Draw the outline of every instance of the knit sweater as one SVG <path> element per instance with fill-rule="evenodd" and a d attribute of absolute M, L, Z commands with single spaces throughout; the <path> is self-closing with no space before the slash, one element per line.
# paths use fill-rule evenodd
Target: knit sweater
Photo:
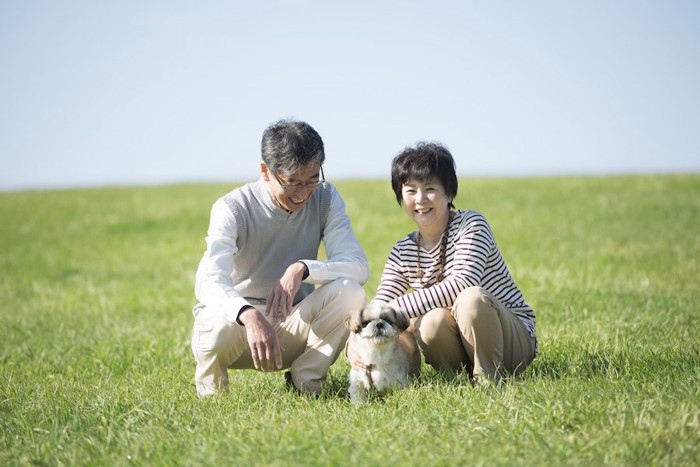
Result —
<path fill-rule="evenodd" d="M 243 306 L 264 303 L 274 285 L 292 263 L 302 260 L 309 268 L 309 275 L 294 299 L 296 304 L 314 290 L 314 284 L 322 284 L 341 277 L 349 278 L 361 283 L 366 282 L 369 272 L 367 260 L 354 234 L 342 200 L 333 185 L 327 182 L 320 185 L 303 208 L 296 212 L 289 212 L 281 208 L 272 197 L 264 180 L 260 179 L 233 191 L 216 201 L 212 209 L 210 225 L 207 237 L 207 248 L 200 262 L 196 277 L 195 294 L 200 303 L 194 309 L 195 316 L 202 306 L 223 306 L 233 322 Z M 328 260 L 318 261 L 318 251 L 322 240 Z"/>

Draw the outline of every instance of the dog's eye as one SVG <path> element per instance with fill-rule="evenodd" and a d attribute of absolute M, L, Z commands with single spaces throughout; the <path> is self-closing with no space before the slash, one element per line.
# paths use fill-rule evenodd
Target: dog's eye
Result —
<path fill-rule="evenodd" d="M 369 320 L 363 320 L 361 323 L 361 325 L 363 328 L 367 326 L 370 322 Z"/>

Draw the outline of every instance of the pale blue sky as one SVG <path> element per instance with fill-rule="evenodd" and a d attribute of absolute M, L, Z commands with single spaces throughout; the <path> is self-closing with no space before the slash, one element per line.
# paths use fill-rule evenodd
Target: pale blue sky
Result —
<path fill-rule="evenodd" d="M 441 141 L 452 150 L 462 176 L 509 176 L 700 171 L 700 1 L 678 1 L 396 1 L 227 1 L 188 2 L 180 1 L 3 1 L 0 5 L 0 191 L 29 188 L 210 181 L 247 181 L 258 177 L 260 136 L 266 125 L 284 116 L 307 120 L 323 136 L 327 154 L 325 171 L 328 178 L 388 178 L 391 158 L 404 147 L 420 140 Z"/>

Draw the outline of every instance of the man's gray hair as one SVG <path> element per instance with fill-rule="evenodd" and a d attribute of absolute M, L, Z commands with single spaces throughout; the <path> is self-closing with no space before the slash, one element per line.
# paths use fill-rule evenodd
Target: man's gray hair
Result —
<path fill-rule="evenodd" d="M 262 159 L 271 171 L 284 177 L 288 177 L 302 168 L 312 163 L 323 164 L 325 160 L 324 144 L 319 134 L 306 122 L 291 120 L 281 120 L 272 124 L 264 131 L 261 146 Z"/>

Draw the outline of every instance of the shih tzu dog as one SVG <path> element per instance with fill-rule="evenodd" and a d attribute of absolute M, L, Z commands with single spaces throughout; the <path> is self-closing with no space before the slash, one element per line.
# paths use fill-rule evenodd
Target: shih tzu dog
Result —
<path fill-rule="evenodd" d="M 408 377 L 419 376 L 421 360 L 415 336 L 412 331 L 408 330 L 410 323 L 407 317 L 390 306 L 378 303 L 371 303 L 350 314 L 346 322 L 347 326 L 351 332 L 347 344 L 346 355 L 360 359 L 365 365 L 367 369 L 351 368 L 349 376 L 349 393 L 351 401 L 355 403 L 367 400 L 371 393 L 383 394 L 393 388 L 405 388 L 409 385 Z"/>

